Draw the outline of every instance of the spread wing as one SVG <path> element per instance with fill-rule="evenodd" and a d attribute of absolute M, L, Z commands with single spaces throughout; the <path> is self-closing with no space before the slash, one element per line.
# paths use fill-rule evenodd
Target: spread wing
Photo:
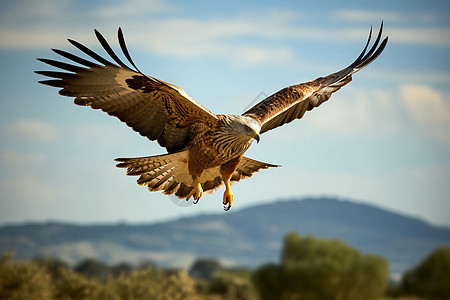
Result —
<path fill-rule="evenodd" d="M 367 53 L 366 53 L 372 34 L 372 28 L 371 28 L 368 40 L 366 45 L 359 57 L 350 65 L 346 68 L 340 71 L 327 76 L 318 78 L 313 81 L 288 87 L 268 97 L 253 107 L 243 114 L 254 118 L 259 121 L 261 125 L 261 129 L 260 134 L 297 119 L 302 118 L 305 112 L 313 109 L 329 99 L 333 93 L 351 81 L 353 74 L 368 65 L 378 57 L 384 49 L 388 40 L 387 36 L 379 45 L 382 33 L 383 23 L 382 23 L 377 37 L 373 45 Z"/>
<path fill-rule="evenodd" d="M 62 50 L 52 49 L 57 54 L 79 65 L 75 65 L 49 59 L 38 59 L 43 62 L 67 72 L 53 71 L 39 71 L 35 73 L 54 78 L 49 80 L 40 81 L 40 83 L 56 87 L 62 88 L 59 92 L 63 96 L 75 97 L 74 104 L 100 109 L 109 114 L 118 118 L 140 134 L 152 140 L 157 140 L 160 145 L 167 148 L 168 152 L 174 152 L 185 148 L 192 137 L 192 128 L 199 123 L 212 127 L 219 118 L 188 96 L 184 90 L 176 86 L 153 77 L 147 76 L 140 72 L 129 55 L 121 29 L 119 27 L 118 34 L 119 43 L 123 53 L 133 68 L 129 67 L 121 61 L 111 48 L 103 36 L 95 30 L 96 35 L 100 43 L 116 64 L 102 57 L 85 46 L 73 40 L 68 39 L 71 44 L 95 60 L 95 62 L 87 60 Z"/>

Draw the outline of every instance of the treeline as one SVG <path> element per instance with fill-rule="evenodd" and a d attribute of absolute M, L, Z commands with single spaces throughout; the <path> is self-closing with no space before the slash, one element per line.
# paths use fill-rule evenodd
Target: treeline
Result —
<path fill-rule="evenodd" d="M 189 271 L 161 269 L 148 262 L 135 267 L 126 263 L 109 266 L 92 259 L 85 260 L 73 268 L 60 260 L 45 258 L 37 258 L 29 262 L 13 261 L 13 254 L 3 254 L 0 259 L 0 299 L 106 299 L 111 300 L 128 299 L 199 299 L 228 299 L 245 300 L 286 299 L 325 300 L 380 299 L 387 291 L 391 297 L 410 296 L 418 296 L 429 299 L 450 299 L 450 248 L 440 248 L 435 251 L 420 264 L 406 273 L 401 283 L 387 288 L 389 269 L 387 261 L 382 257 L 375 255 L 363 255 L 355 249 L 338 240 L 317 239 L 310 236 L 303 237 L 291 232 L 285 238 L 279 264 L 268 264 L 253 270 L 245 268 L 225 268 L 215 259 L 199 259 L 191 267 Z"/>

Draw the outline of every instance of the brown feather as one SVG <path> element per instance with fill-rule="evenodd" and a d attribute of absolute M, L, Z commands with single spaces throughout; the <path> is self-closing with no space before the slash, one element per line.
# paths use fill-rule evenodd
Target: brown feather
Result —
<path fill-rule="evenodd" d="M 109 114 L 118 118 L 140 134 L 152 140 L 156 140 L 171 153 L 185 148 L 189 142 L 191 137 L 189 128 L 200 123 L 212 127 L 218 120 L 217 116 L 212 113 L 191 98 L 179 87 L 155 78 L 144 75 L 138 71 L 130 68 L 118 58 L 102 35 L 98 31 L 94 31 L 103 48 L 118 65 L 112 63 L 78 42 L 71 40 L 69 42 L 95 60 L 104 65 L 100 65 L 61 50 L 54 50 L 54 52 L 74 62 L 83 65 L 81 67 L 58 61 L 46 59 L 39 60 L 50 65 L 74 73 L 39 71 L 37 73 L 54 79 L 43 81 L 41 83 L 61 88 L 60 95 L 75 97 L 75 104 L 100 109 Z M 129 62 L 134 66 L 125 44 L 121 30 L 119 28 L 119 39 L 121 48 Z"/>
<path fill-rule="evenodd" d="M 340 71 L 327 76 L 318 78 L 313 81 L 287 87 L 268 97 L 247 111 L 243 115 L 252 117 L 258 121 L 261 125 L 260 134 L 297 119 L 302 118 L 305 112 L 313 109 L 329 99 L 334 92 L 350 82 L 353 74 L 370 64 L 375 58 L 379 56 L 384 49 L 387 43 L 387 36 L 378 47 L 381 36 L 383 25 L 382 24 L 378 35 L 371 49 L 366 53 L 367 48 L 370 41 L 372 31 L 370 32 L 368 41 L 364 49 L 358 58 L 348 67 Z"/>
<path fill-rule="evenodd" d="M 176 153 L 156 156 L 135 158 L 119 158 L 115 160 L 119 162 L 116 167 L 123 168 L 127 168 L 127 175 L 134 176 L 139 176 L 137 184 L 148 186 L 149 190 L 154 191 L 161 190 L 165 194 L 169 195 L 175 193 L 178 197 L 183 198 L 190 193 L 194 186 L 192 176 L 181 176 L 187 172 L 188 151 L 185 151 Z M 231 178 L 232 183 L 251 177 L 255 173 L 262 169 L 280 166 L 257 161 L 243 156 L 239 163 L 233 172 Z M 223 182 L 219 166 L 214 168 L 206 169 L 199 180 L 205 193 L 210 193 L 224 184 Z"/>

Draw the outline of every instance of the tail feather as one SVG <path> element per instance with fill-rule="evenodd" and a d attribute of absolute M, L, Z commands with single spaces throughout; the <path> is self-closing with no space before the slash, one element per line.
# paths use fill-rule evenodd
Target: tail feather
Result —
<path fill-rule="evenodd" d="M 168 176 L 168 175 L 173 176 L 171 170 L 177 167 L 177 161 L 171 161 L 171 162 L 163 166 L 155 168 L 152 172 L 147 172 L 141 175 L 146 175 L 144 183 L 147 182 L 151 182 L 155 180 L 159 183 L 160 186 L 162 179 Z"/>
<path fill-rule="evenodd" d="M 195 186 L 194 181 L 188 170 L 188 151 L 183 151 L 175 153 L 163 155 L 147 157 L 129 158 L 119 158 L 115 160 L 119 162 L 116 167 L 123 168 L 127 168 L 127 175 L 138 176 L 137 184 L 147 186 L 150 191 L 162 191 L 167 195 L 175 194 L 178 198 L 186 198 Z M 231 180 L 236 182 L 246 178 L 251 177 L 253 173 L 257 172 L 261 169 L 266 169 L 270 167 L 277 167 L 277 165 L 268 164 L 244 157 L 233 174 Z M 211 193 L 224 184 L 220 172 L 220 166 L 209 169 L 204 170 L 199 180 L 205 193 Z"/>
<path fill-rule="evenodd" d="M 115 160 L 119 162 L 116 166 L 120 168 L 127 168 L 127 175 L 134 176 L 139 176 L 137 183 L 140 185 L 147 185 L 150 191 L 157 191 L 161 190 L 165 191 L 170 187 L 172 190 L 178 187 L 174 183 L 176 174 L 184 173 L 188 173 L 187 165 L 188 161 L 187 151 L 184 151 L 171 154 L 147 157 L 129 158 L 119 158 Z M 192 186 L 192 178 L 190 178 L 191 183 L 187 177 L 185 183 Z"/>
<path fill-rule="evenodd" d="M 174 180 L 169 181 L 173 176 L 170 172 L 166 172 L 166 174 L 161 178 L 153 185 L 153 189 L 157 189 L 156 190 L 162 185 L 167 182 L 168 182 L 172 183 Z"/>
<path fill-rule="evenodd" d="M 172 180 L 168 185 L 165 191 L 162 192 L 166 195 L 170 195 L 173 194 L 176 190 L 178 188 L 179 184 L 177 181 Z"/>

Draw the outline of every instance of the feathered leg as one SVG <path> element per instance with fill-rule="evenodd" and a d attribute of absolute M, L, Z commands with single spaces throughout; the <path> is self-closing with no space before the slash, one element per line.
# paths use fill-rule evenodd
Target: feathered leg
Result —
<path fill-rule="evenodd" d="M 203 195 L 203 190 L 200 182 L 200 178 L 203 171 L 204 170 L 200 167 L 194 164 L 189 164 L 188 168 L 194 182 L 194 187 L 191 191 L 186 197 L 187 202 L 192 195 L 194 199 L 193 204 L 197 204 L 200 199 Z"/>
<path fill-rule="evenodd" d="M 242 156 L 240 156 L 233 159 L 221 166 L 220 172 L 226 189 L 223 196 L 223 200 L 224 210 L 227 211 L 230 209 L 233 204 L 233 200 L 234 198 L 230 185 L 230 181 L 232 174 L 233 174 L 242 158 Z"/>

